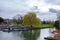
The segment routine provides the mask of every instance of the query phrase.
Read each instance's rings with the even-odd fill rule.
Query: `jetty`
[[[45,37],[44,39],[49,40],[60,40],[60,30],[55,30],[51,33],[53,33],[53,35],[49,37]],[[52,36],[53,36],[53,37],[52,38]]]

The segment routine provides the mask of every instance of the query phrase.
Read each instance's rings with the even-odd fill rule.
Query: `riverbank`
[[[51,28],[50,25],[51,24],[42,24],[40,25],[32,25],[33,28],[41,28],[39,29],[47,28]],[[28,25],[18,24],[13,25],[16,27],[20,26],[25,27],[31,27],[31,25]]]
[[[20,24],[16,24],[12,26],[0,26],[0,28],[18,28],[22,27],[23,28],[28,27],[26,28],[31,28],[31,25],[26,25]],[[32,28],[36,28],[40,29],[47,28],[53,28],[49,26],[51,25],[47,24],[42,24],[40,25],[32,25]]]
[[[20,24],[16,24],[13,26],[3,26],[5,27],[1,26],[0,29],[2,29],[4,31],[21,31],[32,30],[42,29],[47,28],[53,28],[49,26],[51,25],[48,24],[44,24],[38,25],[32,25],[32,28],[31,25],[26,25]]]
[[[32,27],[29,25],[25,26],[27,25],[16,24],[18,25],[12,26],[8,26],[2,27],[2,30],[5,31],[21,31],[32,30],[42,29],[47,28],[53,28],[48,25],[50,24],[43,24],[36,26],[37,25],[32,25]]]

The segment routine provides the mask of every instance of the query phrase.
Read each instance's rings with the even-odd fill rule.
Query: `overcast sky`
[[[0,0],[0,17],[7,18],[13,18],[13,16],[16,16],[14,15],[19,14],[23,15],[30,11],[35,11],[38,17],[42,20],[56,20],[57,16],[55,15],[58,13],[60,13],[60,0]]]

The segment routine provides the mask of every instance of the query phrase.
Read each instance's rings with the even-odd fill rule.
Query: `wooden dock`
[[[49,36],[51,37],[46,37],[43,39],[50,40],[60,40],[60,30],[54,30],[52,33],[54,34],[53,37]]]

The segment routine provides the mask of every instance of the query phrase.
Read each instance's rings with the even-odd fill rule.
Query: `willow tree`
[[[13,22],[15,23],[22,24],[23,18],[23,16],[19,14],[17,14],[17,15],[13,17]]]
[[[0,22],[3,22],[4,20],[1,16],[0,18]]]
[[[35,12],[29,12],[25,15],[24,16],[23,23],[26,25],[30,25],[30,26],[34,25],[38,25],[42,23],[41,22],[39,18],[38,19]]]

